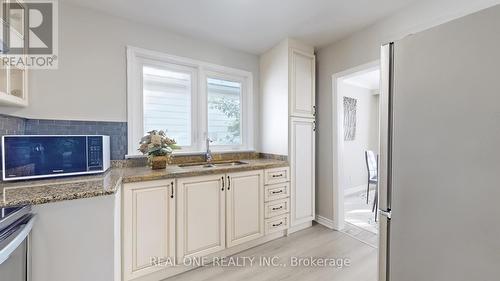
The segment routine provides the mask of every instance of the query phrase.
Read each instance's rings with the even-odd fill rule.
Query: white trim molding
[[[334,226],[334,221],[325,217],[318,215],[316,215],[315,221],[319,224],[320,224],[330,229],[335,229]]]
[[[344,113],[343,108],[343,100],[338,90],[338,80],[352,76],[354,74],[359,74],[368,72],[378,68],[380,68],[380,61],[378,60],[349,69],[332,75],[332,107],[334,111],[332,115],[332,150],[333,154],[332,157],[334,170],[332,174],[333,192],[333,210],[332,219],[333,229],[338,230],[342,230],[344,227],[345,214],[344,216],[344,191],[345,187],[344,172],[342,163],[344,146],[343,141],[343,137],[344,133],[343,128],[343,118]],[[337,135],[335,139],[335,131]]]
[[[221,145],[212,147],[214,152],[233,151],[253,151],[255,147],[254,141],[255,137],[254,120],[254,105],[253,76],[251,72],[196,60],[172,55],[131,46],[127,46],[127,109],[128,131],[128,158],[133,157],[139,154],[137,150],[139,140],[144,134],[143,113],[143,100],[142,67],[144,63],[161,65],[178,68],[190,73],[193,79],[192,91],[191,146],[183,148],[179,153],[194,153],[204,151],[208,128],[206,103],[207,95],[206,78],[211,77],[235,81],[241,84],[241,145]]]

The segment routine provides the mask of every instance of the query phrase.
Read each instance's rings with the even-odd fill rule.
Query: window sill
[[[211,152],[214,154],[220,154],[239,153],[252,153],[256,152],[255,150],[251,149],[245,149],[241,150],[212,150]],[[175,156],[194,156],[203,155],[207,152],[205,151],[174,151],[172,155]],[[148,156],[140,154],[136,154],[134,155],[127,155],[126,154],[125,159],[136,159],[145,158]]]

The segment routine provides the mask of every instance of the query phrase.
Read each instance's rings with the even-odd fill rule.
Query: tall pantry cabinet
[[[314,48],[292,39],[286,39],[260,57],[260,101],[261,115],[260,126],[261,130],[260,134],[261,152],[270,154],[287,155],[290,163],[291,181],[291,209],[290,218],[291,232],[299,230],[310,226],[315,218],[315,132],[316,128],[315,119],[316,112],[315,97],[315,63]]]

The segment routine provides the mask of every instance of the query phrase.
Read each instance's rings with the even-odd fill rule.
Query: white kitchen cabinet
[[[260,56],[260,94],[259,99],[261,120],[259,137],[262,153],[281,155],[288,155],[290,146],[289,134],[290,130],[290,117],[315,118],[315,56],[313,47],[293,39],[286,39]]]
[[[289,201],[288,198],[284,198],[286,199],[279,200],[275,200],[270,202],[266,202],[265,205],[265,218],[271,218],[280,215],[288,214],[290,211]]]
[[[290,66],[289,67],[290,75],[289,73],[290,95],[290,116],[299,117],[314,118],[316,109],[315,104],[315,55],[294,48],[290,48],[289,53],[290,58],[289,59]]]
[[[132,280],[158,271],[165,270],[165,267],[152,265],[151,258],[155,257],[163,259],[175,260],[175,191],[174,180],[160,180],[135,183],[127,183],[123,185],[123,274],[124,280]]]
[[[284,215],[275,217],[266,220],[266,227],[265,225],[266,231],[265,229],[266,234],[269,234],[285,230],[289,228],[289,218],[288,213]]]
[[[23,107],[28,105],[28,70],[26,69],[11,67],[13,68],[8,68],[0,69],[0,105],[13,106],[23,106]]]
[[[28,69],[24,67],[18,67],[13,65],[8,67],[6,66],[0,69],[0,105],[11,106],[28,106]],[[25,21],[27,13],[26,9],[27,9],[26,5],[18,1],[15,9],[11,9],[8,5],[2,5],[0,8],[0,12],[4,15],[11,15],[8,17],[9,23],[9,28],[3,31],[9,31],[10,42],[16,44],[22,44],[25,39],[24,27],[27,23]],[[1,49],[0,52],[4,54],[10,54],[9,51]],[[27,48],[24,48],[24,55],[26,55]],[[4,34],[1,30],[0,33]],[[26,47],[26,42],[24,42],[25,46]]]
[[[261,115],[261,127],[260,140],[262,152],[270,154],[287,155],[290,163],[290,203],[291,211],[289,217],[283,217],[280,222],[266,222],[267,231],[280,229],[285,225],[290,224],[289,233],[311,226],[315,216],[315,181],[315,146],[314,133],[316,111],[315,96],[315,56],[313,47],[293,39],[286,39],[260,56],[260,73],[261,89],[260,93]],[[274,171],[265,175],[266,184],[276,184],[288,181],[288,175]],[[271,192],[279,192],[268,195],[266,190],[266,197],[287,191],[284,186]]]
[[[232,247],[264,236],[264,174],[262,170],[257,171],[253,171],[227,174],[226,179],[226,216],[227,220],[226,241],[227,247]]]
[[[196,177],[179,179],[177,183],[177,252],[178,262],[182,262],[185,257],[196,257],[205,256],[225,249],[225,175],[211,175]]]
[[[281,182],[265,185],[266,174],[270,179],[288,180],[290,173],[287,167],[265,169],[214,175],[124,184],[122,206],[123,221],[122,250],[123,280],[147,281],[164,279],[196,267],[182,265],[186,258],[203,257],[214,255],[223,257],[285,235],[289,225],[289,182]],[[161,266],[151,265],[151,257],[162,258]],[[169,266],[169,262],[176,262],[178,266]],[[280,174],[284,176],[271,177]],[[266,198],[265,192],[270,193]]]
[[[296,226],[303,223],[310,222],[315,219],[315,120],[304,118],[291,118],[291,139],[290,156],[291,184],[291,227]]]
[[[290,181],[289,168],[287,167],[281,167],[277,168],[269,169],[266,170],[264,175],[265,179],[265,184],[267,185],[272,184],[289,182]]]
[[[284,182],[286,183],[280,183],[268,185],[265,185],[265,202],[267,202],[280,199],[287,198],[290,196],[290,186],[289,182]]]

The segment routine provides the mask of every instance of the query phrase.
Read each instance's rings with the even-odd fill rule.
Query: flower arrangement
[[[140,142],[140,146],[138,150],[142,152],[143,154],[148,156],[149,162],[152,165],[153,169],[161,169],[165,168],[167,164],[174,149],[180,149],[180,147],[176,145],[176,141],[168,137],[164,131],[153,130],[143,137]]]

